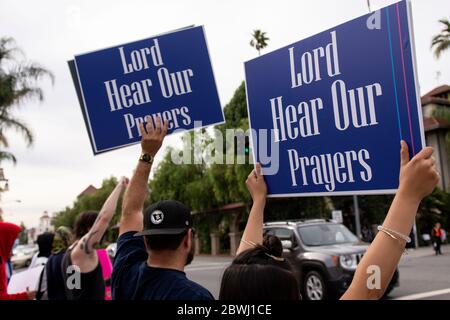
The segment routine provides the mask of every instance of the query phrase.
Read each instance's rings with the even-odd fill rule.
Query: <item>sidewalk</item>
[[[424,247],[420,247],[417,249],[407,249],[407,253],[405,253],[402,257],[402,258],[409,257],[411,258],[429,256],[434,256],[435,254],[433,247],[430,245],[431,246]],[[445,244],[441,246],[441,250],[444,256],[445,255],[450,255],[450,244]]]

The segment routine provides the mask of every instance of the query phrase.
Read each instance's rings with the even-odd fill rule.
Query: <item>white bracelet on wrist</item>
[[[407,242],[405,243],[409,243],[411,242],[411,238],[410,237],[400,233],[396,231],[380,225],[377,228],[378,231],[381,231],[387,234],[393,238],[398,240],[398,238],[402,239],[403,240]]]

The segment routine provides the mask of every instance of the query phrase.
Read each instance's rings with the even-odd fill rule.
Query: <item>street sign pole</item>
[[[360,214],[359,210],[358,197],[355,195],[353,195],[354,214],[355,216],[355,225],[356,233],[358,238],[361,239],[361,231]]]

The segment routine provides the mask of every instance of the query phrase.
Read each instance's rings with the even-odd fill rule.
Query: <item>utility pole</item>
[[[355,228],[357,237],[360,239],[362,238],[361,230],[360,215],[359,207],[358,198],[355,194],[354,196],[353,194],[354,217],[355,215]]]

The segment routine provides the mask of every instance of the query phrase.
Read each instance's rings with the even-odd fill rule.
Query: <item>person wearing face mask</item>
[[[167,121],[163,127],[158,117],[155,128],[150,121],[141,125],[142,138],[141,143],[142,153],[135,171],[124,197],[117,244],[117,249],[114,262],[112,278],[112,297],[116,300],[213,300],[214,298],[208,290],[187,278],[183,268],[193,260],[194,240],[194,232],[191,213],[188,207],[178,201],[172,200],[161,201],[151,205],[144,210],[143,206],[148,190],[148,180],[152,165],[153,159],[160,148],[167,131]]]

